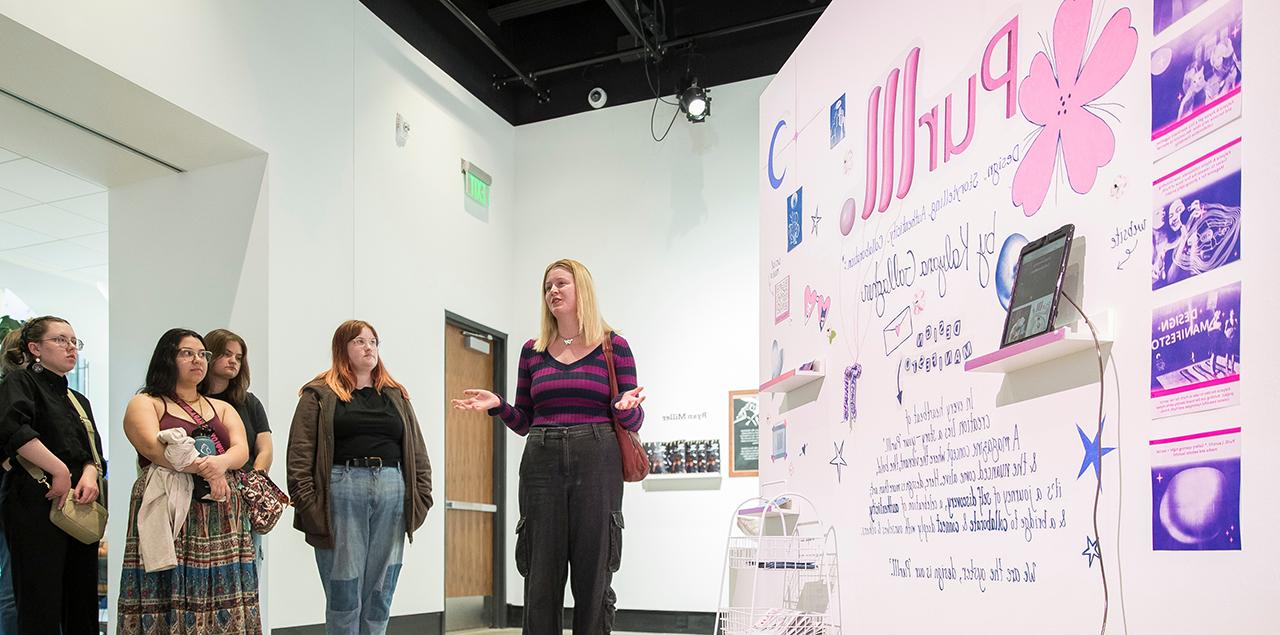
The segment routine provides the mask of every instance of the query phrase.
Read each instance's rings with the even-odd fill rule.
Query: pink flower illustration
[[[1070,186],[1076,193],[1087,194],[1094,185],[1099,168],[1110,162],[1114,155],[1115,137],[1109,125],[1091,110],[1093,102],[1113,88],[1131,67],[1137,48],[1137,32],[1131,25],[1131,14],[1128,8],[1119,9],[1107,22],[1085,60],[1085,52],[1093,6],[1092,0],[1064,0],[1057,11],[1052,34],[1053,63],[1042,50],[1033,58],[1029,72],[1020,85],[1019,103],[1024,117],[1041,128],[1016,170],[1011,198],[1015,206],[1022,206],[1026,216],[1031,216],[1041,209],[1056,169],[1059,146]]]

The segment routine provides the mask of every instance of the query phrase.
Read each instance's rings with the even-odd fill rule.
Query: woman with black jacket
[[[65,500],[69,492],[77,503],[86,504],[99,499],[98,468],[101,446],[87,398],[68,388],[67,373],[74,369],[83,344],[67,321],[50,315],[27,321],[15,345],[4,350],[5,379],[0,384],[0,450],[11,463],[2,508],[5,532],[12,559],[13,584],[16,597],[19,633],[94,633],[98,627],[98,557],[96,544],[84,544],[49,522],[52,501]],[[47,485],[37,481],[19,464],[21,459],[45,473]]]

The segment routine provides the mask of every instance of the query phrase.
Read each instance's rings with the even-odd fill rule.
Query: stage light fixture
[[[679,100],[680,110],[685,113],[688,120],[692,123],[701,123],[711,114],[711,97],[708,90],[699,86],[695,77],[688,85],[679,91]]]

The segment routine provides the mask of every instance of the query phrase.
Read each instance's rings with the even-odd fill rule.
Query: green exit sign
[[[491,187],[477,176],[469,173],[466,176],[466,185],[465,192],[468,197],[480,204],[487,207],[489,203],[489,188]]]
[[[492,183],[492,178],[487,173],[468,161],[462,159],[462,170],[464,178],[464,192],[466,196],[478,204],[487,208],[490,200],[490,190]]]

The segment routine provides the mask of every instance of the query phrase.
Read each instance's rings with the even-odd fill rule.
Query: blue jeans
[[[18,635],[16,602],[14,594],[10,553],[7,540],[4,536],[0,534],[0,635]]]
[[[0,635],[17,635],[17,612],[13,584],[12,568],[9,548],[7,540],[3,534],[3,525],[0,523]],[[4,483],[9,473],[0,470],[0,503],[3,499]]]
[[[326,632],[330,635],[383,635],[386,631],[390,615],[390,607],[401,567],[405,532],[404,509],[404,481],[399,467],[367,468],[335,466],[331,470],[330,501],[331,526],[335,542],[335,549],[315,549],[316,559],[326,598]]]

